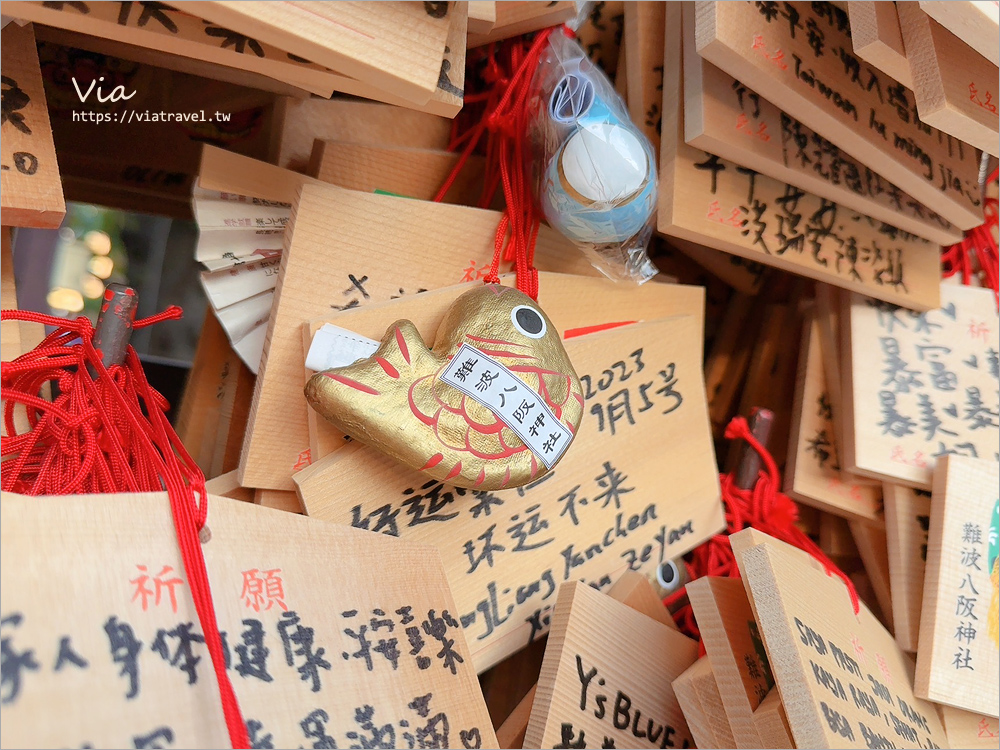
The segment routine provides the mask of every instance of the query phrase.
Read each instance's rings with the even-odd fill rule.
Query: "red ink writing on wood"
[[[783,71],[788,69],[788,65],[783,62],[784,57],[784,53],[779,49],[773,52],[768,50],[762,35],[758,34],[753,37],[752,49],[760,55],[773,63]]]
[[[288,611],[284,598],[283,580],[280,576],[281,569],[275,569],[263,571],[256,569],[243,571],[243,585],[240,597],[245,606],[257,612],[270,610],[276,606],[284,611]]]
[[[969,99],[982,108],[998,116],[998,111],[996,106],[993,102],[993,95],[988,91],[984,92],[984,99],[980,99],[979,95],[980,93],[974,83],[969,83]]]
[[[163,599],[164,590],[168,593],[170,606],[173,612],[177,613],[177,599],[175,589],[178,585],[183,585],[184,581],[178,577],[169,578],[173,573],[173,567],[165,565],[155,577],[149,577],[147,565],[137,565],[140,575],[128,582],[136,587],[131,601],[140,600],[143,611],[147,611],[152,597],[154,606],[158,607]],[[148,587],[151,581],[154,588]]]
[[[298,471],[308,466],[312,463],[311,458],[311,449],[306,449],[298,454],[296,461],[293,466],[293,471]]]
[[[722,207],[718,200],[710,202],[708,213],[705,215],[707,219],[724,225],[739,229],[743,227],[743,221],[740,217],[740,209],[736,207],[732,208],[728,217],[724,217]]]
[[[753,129],[746,115],[741,113],[738,118],[736,124],[736,130],[751,136],[757,138],[763,142],[770,142],[770,136],[767,132],[767,124],[762,122],[756,130]]]

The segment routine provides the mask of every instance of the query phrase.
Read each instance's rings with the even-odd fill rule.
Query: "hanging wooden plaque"
[[[207,525],[212,535],[203,548],[230,676],[253,746],[437,745],[441,747],[495,747],[496,740],[437,553],[431,549],[210,495]],[[0,506],[4,672],[0,739],[5,747],[230,747],[215,680],[177,544],[169,500],[165,493],[38,498],[4,494]],[[390,559],[401,566],[390,576],[383,575],[376,561]]]
[[[902,650],[916,653],[917,647],[927,553],[931,498],[930,492],[888,483],[883,485],[889,571],[894,627],[894,635]]]
[[[947,2],[943,0],[920,0],[919,5],[922,10],[989,60],[995,65],[1000,65],[1000,50],[996,43],[1000,26],[1000,9],[994,0],[960,0],[956,2]]]
[[[65,213],[65,205],[32,24],[9,23],[2,29],[3,105],[2,128],[2,147],[0,153],[0,222],[5,226],[22,226],[52,228],[60,226]]]
[[[756,93],[737,79],[703,59],[692,44],[684,47],[685,105],[685,140],[691,145],[807,191],[899,229],[941,244],[949,245],[961,241],[963,233],[929,207],[923,205],[872,170]],[[694,6],[684,5],[685,38],[693,38]]]
[[[1000,468],[995,460],[980,460],[959,456],[947,456],[940,461],[935,471],[917,657],[916,692],[922,697],[979,714],[997,717],[1000,698],[1000,591],[998,582],[998,538],[1000,534]]]
[[[723,702],[713,669],[708,657],[701,657],[672,682],[672,687],[696,747],[703,748],[723,748],[740,747],[735,741],[723,706]]]
[[[830,4],[789,3],[774,6],[747,2],[697,2],[697,46],[699,54],[771,102],[780,102],[783,110],[917,199],[963,230],[982,224],[982,202],[978,181],[979,160],[974,148],[921,122],[909,90],[854,57],[848,14]]]
[[[913,90],[911,73],[895,3],[872,0],[850,0],[847,4],[853,49],[856,55],[907,88]]]
[[[888,237],[878,222],[746,168],[688,146],[683,139],[683,85],[681,63],[681,9],[668,2],[665,45],[658,222],[659,233],[677,237],[881,299],[922,310],[938,306],[939,260],[936,247],[918,237]]]
[[[998,415],[998,334],[1000,330],[994,293],[990,289],[941,284],[941,309],[919,314],[852,295],[841,316],[846,341],[841,354],[850,367],[845,372],[845,435],[844,458],[851,472],[929,490],[934,466],[940,457],[953,453],[996,460],[1000,444],[1000,419]]]
[[[609,741],[620,747],[683,747],[691,738],[670,683],[698,658],[696,642],[576,580],[560,586],[550,634],[525,739],[526,747],[552,747],[581,742],[580,746],[609,746]],[[622,638],[607,638],[610,632],[624,633]],[[642,650],[629,647],[631,643],[644,643]]]
[[[477,668],[482,671],[546,632],[559,584],[582,579],[601,587],[611,585],[624,569],[650,573],[662,562],[684,553],[722,528],[723,520],[701,376],[701,326],[691,316],[676,316],[568,338],[564,346],[584,385],[585,413],[576,439],[558,466],[542,478],[517,489],[491,492],[464,491],[426,478],[380,452],[356,443],[343,447],[294,476],[307,513],[316,518],[430,543],[441,550]],[[434,302],[445,290],[386,306],[382,323],[410,317],[428,341],[437,326],[427,326],[427,309],[444,311],[449,305]],[[424,309],[424,323],[406,313],[408,307]],[[670,477],[670,492],[663,495],[663,476]],[[671,442],[670,435],[686,435],[681,443]]]
[[[796,746],[822,748],[867,748],[874,744],[909,748],[946,747],[948,742],[934,705],[913,694],[913,664],[863,603],[855,615],[847,588],[839,577],[825,573],[807,554],[749,529],[732,536],[738,564],[750,598]],[[747,547],[754,539],[764,539],[762,543]]]

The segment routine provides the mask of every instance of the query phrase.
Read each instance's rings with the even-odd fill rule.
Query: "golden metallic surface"
[[[517,377],[542,398],[574,436],[581,422],[584,401],[580,382],[555,328],[533,300],[515,289],[497,285],[483,285],[461,295],[448,310],[438,330],[433,350],[429,350],[411,321],[401,319],[389,327],[374,355],[350,365],[316,373],[307,383],[304,394],[312,407],[341,431],[430,476],[458,487],[487,490],[517,487],[544,475],[547,469],[509,427],[503,426],[491,410],[439,379],[453,354],[466,342],[512,370]],[[523,304],[534,309],[545,323],[546,331],[539,339],[530,337],[514,326],[512,311]]]

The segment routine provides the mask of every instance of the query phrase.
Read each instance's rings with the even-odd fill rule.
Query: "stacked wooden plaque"
[[[203,546],[230,675],[253,747],[796,747],[997,747],[1000,655],[998,572],[1000,425],[1000,318],[987,267],[943,279],[940,254],[996,213],[997,93],[998,8],[995,2],[595,2],[453,2],[206,2],[176,3],[4,2],[2,193],[4,308],[16,306],[17,227],[58,229],[70,200],[194,219],[207,315],[175,422],[182,442],[208,478],[210,533]],[[338,431],[306,404],[307,356],[330,324],[360,339],[379,340],[394,321],[408,319],[430,346],[449,305],[488,276],[504,202],[481,200],[493,169],[483,152],[459,158],[465,89],[493,73],[468,63],[510,39],[568,21],[596,68],[608,74],[658,156],[658,204],[650,255],[663,273],[642,287],[606,280],[567,238],[543,224],[535,248],[540,303],[563,342],[583,385],[584,415],[572,448],[555,470],[517,489],[471,490],[430,479]],[[4,493],[0,746],[225,747],[228,737],[207,647],[174,534],[167,495],[117,495],[30,498]],[[762,406],[775,414],[767,445],[783,477],[779,488],[796,502],[796,522],[838,569],[753,528],[729,537],[740,578],[688,578],[683,557],[727,529],[720,476],[743,466],[744,446],[724,439],[730,419]],[[238,127],[147,120],[137,102],[245,113]],[[3,322],[4,363],[42,341],[40,325]],[[662,600],[684,583],[682,631]],[[31,427],[16,410],[4,420],[4,433]],[[505,260],[500,283],[516,283]]]

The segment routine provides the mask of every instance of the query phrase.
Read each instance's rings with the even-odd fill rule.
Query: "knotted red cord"
[[[489,90],[483,94],[486,104],[482,118],[462,136],[453,135],[452,148],[465,144],[457,163],[435,197],[435,201],[442,200],[471,154],[475,151],[484,133],[488,134],[482,207],[490,206],[499,184],[504,188],[505,208],[496,233],[494,255],[490,270],[484,279],[487,284],[499,283],[499,268],[501,259],[515,264],[517,288],[537,301],[538,273],[533,264],[536,240],[540,224],[540,215],[526,168],[526,144],[530,112],[528,107],[532,80],[553,27],[539,32],[525,53],[522,40],[509,41],[500,47],[490,45],[484,75]],[[573,35],[567,27],[563,27],[564,34]]]
[[[1000,255],[995,234],[998,229],[998,199],[989,197],[984,199],[984,223],[966,232],[962,241],[944,249],[941,256],[943,277],[949,277],[961,272],[962,284],[969,285],[974,273],[978,272],[981,276],[981,284],[992,289],[1000,309]],[[986,182],[997,182],[1000,171],[995,169]],[[973,267],[973,254],[978,268]]]
[[[220,636],[199,536],[208,515],[204,476],[166,420],[167,401],[149,385],[134,349],[129,345],[124,363],[106,368],[92,342],[94,330],[89,320],[82,316],[73,322],[33,312],[4,310],[0,319],[35,322],[56,328],[38,347],[10,362],[0,363],[0,385],[5,403],[3,417],[7,435],[0,438],[0,455],[16,456],[3,464],[2,489],[29,495],[167,491],[183,563],[218,684],[227,728],[233,748],[249,748],[249,740],[232,685],[227,675]],[[179,307],[172,307],[157,315],[134,322],[134,329],[182,316]],[[14,418],[18,403],[25,407],[29,431],[18,434]],[[54,397],[50,402],[37,395],[46,382],[52,386]],[[97,374],[92,379],[88,366]]]
[[[777,466],[772,456],[753,435],[746,420],[738,415],[726,426],[725,437],[730,440],[743,439],[760,455],[765,467],[759,473],[757,481],[751,490],[737,488],[733,474],[721,474],[720,478],[727,528],[692,551],[690,562],[684,561],[690,581],[705,576],[740,578],[729,536],[748,527],[752,527],[807,552],[822,564],[827,574],[839,576],[847,587],[855,614],[860,612],[859,599],[853,583],[795,523],[798,518],[798,509],[794,501],[778,490],[782,481]],[[696,638],[700,637],[690,604],[684,604],[674,616],[679,628]],[[663,603],[670,608],[683,599],[686,591],[682,588],[665,598]]]

